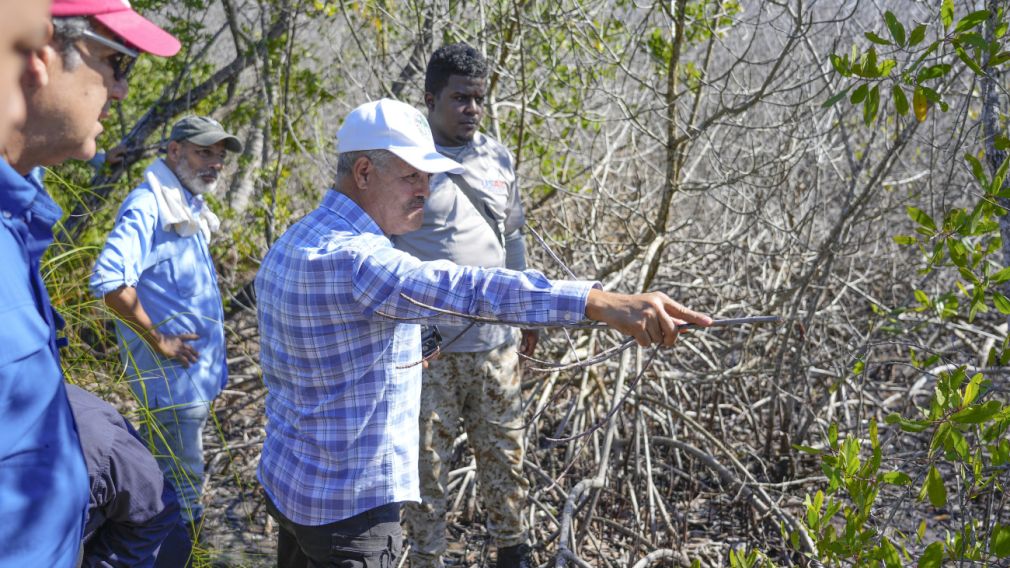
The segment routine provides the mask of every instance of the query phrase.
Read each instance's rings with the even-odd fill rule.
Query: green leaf
[[[929,428],[931,424],[927,421],[916,421],[907,419],[896,413],[891,413],[885,417],[885,423],[893,425],[894,424],[898,424],[903,431],[912,432],[922,432]]]
[[[990,189],[992,193],[999,193],[1003,187],[1003,183],[1006,178],[1007,172],[1010,165],[1010,158],[1005,158],[994,175]]]
[[[905,29],[892,12],[886,11],[884,15],[885,22],[890,33],[896,44],[900,46],[904,47],[906,38]]]
[[[864,77],[873,78],[878,77],[880,74],[877,65],[877,53],[875,48],[871,46],[867,52],[865,58],[862,71]]]
[[[869,425],[869,434],[872,448],[879,448],[878,426],[876,420],[871,418]]]
[[[891,471],[881,475],[881,480],[885,483],[901,486],[907,485],[912,483],[911,477],[900,471]]]
[[[850,102],[854,105],[861,103],[865,98],[868,92],[869,88],[867,84],[862,84],[853,91],[850,97]]]
[[[994,307],[1000,312],[1006,315],[1010,315],[1010,299],[1003,295],[999,293],[994,293],[993,298]]]
[[[991,66],[997,66],[1002,64],[1010,60],[1010,51],[1002,51],[990,59],[989,64]]]
[[[948,451],[948,459],[952,459],[950,451],[952,453],[962,460],[967,460],[969,455],[968,443],[962,434],[957,429],[951,429],[945,447]]]
[[[981,52],[989,51],[989,44],[982,34],[975,32],[968,32],[955,37],[952,41],[953,45],[963,46],[962,43],[972,47]]]
[[[965,159],[969,162],[973,176],[977,179],[982,186],[987,187],[990,185],[983,166],[978,158],[970,154],[965,154]]]
[[[885,39],[873,32],[865,32],[864,35],[867,39],[874,43],[882,45],[891,45],[891,42]]]
[[[976,373],[971,379],[965,389],[962,399],[965,405],[969,405],[974,402],[980,392],[983,379],[983,375],[980,373]]]
[[[868,127],[876,117],[879,109],[879,87],[875,84],[868,94],[864,103],[864,122]]]
[[[848,87],[840,92],[835,94],[823,103],[821,108],[828,108],[834,105],[848,94]]]
[[[921,500],[928,496],[930,503],[936,508],[941,508],[946,505],[947,497],[946,490],[942,478],[935,466],[931,466],[919,495],[919,499]]]
[[[966,31],[977,26],[989,18],[989,12],[986,10],[981,10],[970,13],[960,20],[955,28],[954,32],[958,33]]]
[[[972,288],[966,295],[971,298],[973,308],[975,308],[975,304],[979,304],[976,309],[982,313],[988,312],[988,305],[985,300],[985,295],[986,289],[982,286],[982,282],[972,269],[975,268],[971,254],[970,243],[966,241],[955,241],[952,239],[947,239],[948,251],[960,275]]]
[[[901,568],[901,561],[899,553],[889,540],[885,537],[882,537],[881,547],[884,564],[887,568]]]
[[[951,67],[949,64],[936,64],[923,69],[916,75],[917,82],[922,82],[941,77],[945,75],[950,71]]]
[[[1010,526],[1004,525],[997,523],[992,529],[989,546],[989,551],[998,558],[1005,558],[1010,555]]]
[[[917,564],[918,568],[940,568],[942,564],[944,551],[943,542],[934,542],[928,546],[920,557]]]
[[[994,465],[999,466],[1010,462],[1010,442],[1005,439],[1001,439],[995,446],[994,455]]]
[[[1007,267],[1000,270],[994,274],[990,278],[990,283],[995,284],[1001,284],[1006,281],[1010,280],[1010,267]]]
[[[981,300],[974,296],[973,296],[969,306],[968,322],[972,322],[978,313],[984,313],[988,311],[988,306]],[[962,275],[968,271],[963,269],[960,271]]]
[[[977,75],[982,75],[984,74],[981,68],[978,63],[974,61],[971,57],[965,50],[960,47],[955,47],[955,51],[959,58]]]
[[[793,444],[792,447],[795,450],[806,453],[814,455],[820,455],[824,452],[816,448],[801,445]]]
[[[921,85],[917,88],[921,89],[923,95],[928,102],[936,104],[937,103],[942,103],[940,95],[933,89]]]
[[[909,109],[909,104],[907,98],[899,84],[895,84],[892,88],[892,94],[896,110],[899,114],[903,116],[907,114]]]
[[[1002,410],[1002,405],[999,401],[991,400],[983,404],[970,406],[952,415],[950,419],[954,422],[964,424],[978,424],[984,422]]]
[[[847,77],[851,75],[851,72],[848,59],[842,57],[832,53],[829,58],[835,70],[841,75]]]
[[[910,35],[909,40],[909,46],[916,46],[924,40],[927,27],[925,24],[920,24],[914,28]]]
[[[858,470],[861,464],[859,454],[860,446],[859,441],[851,437],[847,437],[842,444],[841,456],[844,458],[844,468],[846,473],[850,475],[855,474]]]
[[[949,28],[953,22],[954,14],[954,5],[953,0],[943,0],[940,13],[942,22],[945,30]]]
[[[934,231],[936,230],[936,223],[930,216],[920,209],[911,206],[907,206],[906,209],[908,215],[912,221],[922,226]]]
[[[895,243],[902,246],[913,245],[919,241],[916,237],[909,235],[897,235],[892,237]]]
[[[823,492],[819,490],[812,500],[809,494],[805,497],[804,502],[806,506],[806,520],[808,525],[815,530],[819,523],[821,516],[821,509],[823,505],[824,496]]]
[[[920,122],[924,122],[927,116],[928,104],[924,91],[922,87],[917,87],[913,93],[913,103],[912,105],[916,119]]]

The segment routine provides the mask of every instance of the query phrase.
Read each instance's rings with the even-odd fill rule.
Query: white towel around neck
[[[213,232],[219,228],[220,220],[208,207],[202,196],[195,196],[194,205],[190,206],[186,198],[187,192],[177,177],[161,159],[157,159],[144,171],[144,178],[156,196],[162,229],[166,231],[174,231],[182,237],[192,236],[199,230],[209,244]]]

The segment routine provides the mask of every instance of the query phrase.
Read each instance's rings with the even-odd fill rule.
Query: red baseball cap
[[[138,50],[158,56],[167,57],[175,55],[181,48],[179,40],[133,10],[128,0],[53,0],[51,10],[52,17],[64,17],[85,16],[92,17]]]

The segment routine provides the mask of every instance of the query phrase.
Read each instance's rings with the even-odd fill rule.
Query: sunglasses
[[[84,30],[81,35],[86,38],[116,51],[117,53],[110,55],[106,59],[112,68],[113,72],[113,76],[116,81],[121,81],[126,79],[130,73],[136,61],[139,56],[139,52],[108,38],[88,30]]]

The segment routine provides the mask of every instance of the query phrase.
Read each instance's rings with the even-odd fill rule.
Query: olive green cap
[[[169,137],[169,141],[186,141],[201,146],[209,146],[225,140],[225,149],[237,153],[242,151],[243,145],[237,137],[225,131],[220,123],[210,117],[196,116],[189,116],[178,121],[173,127]]]

